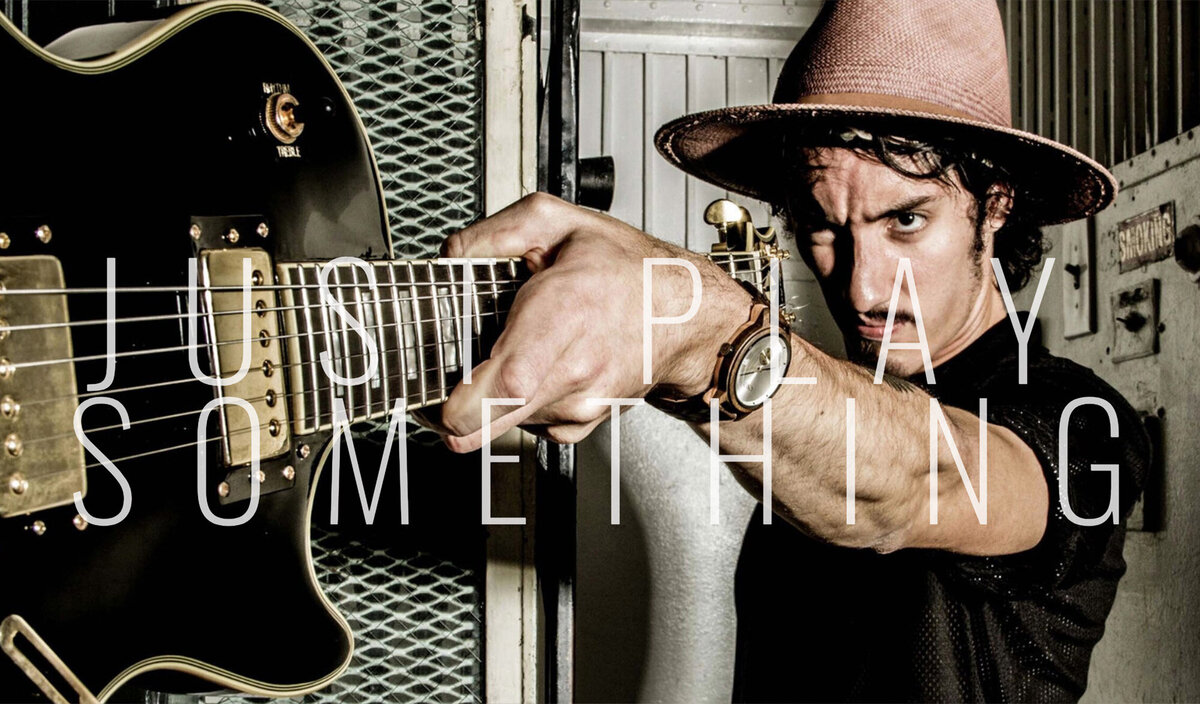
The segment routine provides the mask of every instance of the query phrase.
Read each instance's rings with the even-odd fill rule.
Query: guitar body
[[[0,88],[5,96],[0,125],[6,143],[0,163],[0,228],[10,239],[0,254],[0,275],[19,258],[52,255],[62,265],[64,288],[93,290],[65,296],[72,323],[105,319],[106,258],[115,258],[117,316],[149,319],[116,326],[116,373],[107,391],[86,390],[105,376],[105,324],[69,327],[78,399],[107,395],[123,404],[133,425],[122,430],[116,409],[101,405],[88,409],[82,426],[128,481],[132,498],[129,515],[115,526],[81,525],[73,503],[0,519],[0,619],[19,616],[51,652],[40,654],[24,632],[11,640],[69,701],[105,700],[126,681],[165,691],[210,691],[224,687],[269,696],[293,696],[323,687],[346,668],[353,647],[349,626],[320,592],[310,559],[309,526],[315,484],[328,447],[328,432],[290,436],[287,451],[260,462],[270,484],[291,473],[287,488],[263,493],[252,519],[234,528],[215,525],[201,514],[201,496],[219,517],[240,517],[249,501],[221,502],[217,486],[230,471],[216,442],[209,446],[197,489],[197,412],[214,398],[214,388],[192,379],[187,352],[187,261],[201,250],[259,248],[278,261],[390,255],[381,189],[370,146],[347,94],[313,46],[279,16],[247,1],[193,6],[106,59],[68,63],[36,49],[0,16]],[[304,133],[287,146],[264,128],[264,100],[284,88],[306,108]],[[20,416],[0,419],[0,437],[32,428],[40,409],[68,390],[19,388],[22,368],[10,380],[0,380],[0,394],[20,389]],[[89,452],[85,507],[95,517],[113,517],[122,507],[119,482]],[[0,701],[40,701],[48,698],[9,656],[0,657]],[[0,451],[0,491],[12,473],[37,464],[45,439],[25,436],[20,456]],[[0,342],[0,355],[19,365],[31,356],[22,341],[27,331],[17,330]],[[6,294],[0,301],[0,316],[16,319],[31,297]],[[209,418],[207,436],[219,435],[219,411]],[[49,242],[33,234],[42,224],[51,226]],[[255,231],[256,222],[270,223],[265,237]],[[236,243],[227,230],[241,224]]]

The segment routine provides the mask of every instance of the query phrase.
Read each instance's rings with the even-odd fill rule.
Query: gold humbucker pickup
[[[289,449],[290,438],[276,298],[270,257],[264,250],[251,248],[208,250],[201,253],[205,313],[211,335],[214,367],[221,378],[230,378],[241,368],[245,347],[249,347],[249,369],[241,380],[226,386],[214,387],[217,393],[227,398],[241,398],[252,406],[257,415],[258,437],[258,458],[263,459],[279,456]],[[228,466],[248,465],[252,460],[253,419],[241,408],[227,403],[222,409],[223,447],[225,460]],[[243,336],[243,258],[249,258],[251,272],[250,325],[248,338]]]
[[[62,267],[57,259],[50,256],[23,256],[0,259],[0,397],[0,517],[10,517],[71,503],[75,492],[86,492],[86,477],[83,450],[74,433],[73,418],[78,401],[74,366]],[[43,294],[34,292],[37,288],[55,291]]]

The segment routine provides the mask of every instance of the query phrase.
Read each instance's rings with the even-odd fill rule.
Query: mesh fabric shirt
[[[1037,546],[1022,553],[997,557],[975,557],[934,550],[904,549],[889,554],[825,545],[779,519],[765,527],[758,512],[750,522],[738,566],[736,591],[738,630],[734,701],[1075,701],[1084,693],[1091,652],[1100,637],[1123,572],[1124,520],[1138,496],[1149,458],[1148,443],[1138,416],[1117,392],[1085,367],[1051,355],[1033,339],[1029,344],[1028,384],[1019,385],[1016,337],[1008,319],[997,324],[962,352],[935,369],[936,384],[925,385],[923,372],[910,378],[945,404],[978,414],[980,397],[988,398],[988,422],[1009,428],[1035,452],[1044,471],[1050,497],[1047,530]],[[1071,523],[1060,506],[1058,451],[1059,418],[1068,403],[1085,396],[1104,399],[1116,410],[1118,437],[1110,438],[1108,412],[1095,405],[1079,406],[1071,417],[1068,430],[1068,498],[1075,515],[1086,518],[1103,515],[1109,506],[1111,473],[1091,470],[1092,464],[1118,464],[1120,523],[1085,527]]]

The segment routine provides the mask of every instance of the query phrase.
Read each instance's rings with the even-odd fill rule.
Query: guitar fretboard
[[[292,416],[297,435],[332,428],[336,403],[341,403],[349,422],[386,418],[398,401],[409,411],[443,402],[461,379],[465,362],[475,365],[486,358],[503,325],[517,290],[530,276],[520,260],[504,259],[472,265],[469,286],[462,264],[442,260],[368,261],[375,282],[355,263],[284,263],[277,266],[287,353]],[[769,260],[756,253],[714,253],[708,256],[731,275],[767,292]],[[369,354],[363,335],[375,343],[378,362],[373,374],[358,384],[337,383],[326,371],[321,357],[326,354],[331,371],[344,379],[360,378],[367,372]],[[328,282],[329,301],[341,304],[350,316],[338,315],[331,305],[323,305],[319,275],[324,266],[330,266]],[[349,316],[362,323],[362,334],[349,326]]]

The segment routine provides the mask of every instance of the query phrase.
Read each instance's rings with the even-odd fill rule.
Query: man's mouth
[[[863,339],[874,342],[882,341],[884,337],[886,329],[886,318],[882,319],[875,319],[864,321],[861,317],[857,320],[856,331]],[[892,330],[893,339],[908,321],[902,315],[897,315],[893,323]]]

